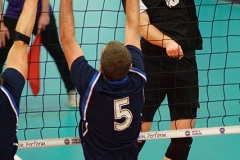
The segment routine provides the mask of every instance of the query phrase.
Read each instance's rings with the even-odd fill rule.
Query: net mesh
[[[240,120],[240,65],[239,61],[240,57],[240,45],[238,44],[240,40],[240,34],[239,29],[240,23],[239,12],[240,6],[232,1],[196,0],[197,12],[199,19],[200,30],[203,37],[203,50],[197,51],[196,55],[198,64],[200,92],[200,103],[201,107],[198,111],[198,115],[196,128],[205,128],[198,131],[202,134],[197,134],[198,136],[216,134],[221,134],[223,130],[229,129],[227,133],[238,133],[235,127],[239,128]],[[47,141],[51,138],[48,145],[55,145],[78,144],[80,139],[73,137],[78,137],[78,129],[79,117],[78,108],[70,109],[67,106],[67,100],[68,96],[66,90],[57,70],[55,63],[52,58],[42,46],[41,53],[41,91],[37,97],[33,96],[28,84],[25,87],[22,96],[20,111],[20,118],[18,135],[20,142],[20,148],[33,147],[42,147],[47,146]],[[75,32],[77,41],[81,46],[89,63],[93,66],[99,68],[99,59],[102,47],[108,42],[115,39],[123,42],[125,17],[120,1],[104,0],[83,0],[80,2],[74,0]],[[150,139],[175,137],[186,135],[186,131],[179,131],[179,135],[176,131],[168,131],[170,119],[167,104],[165,100],[155,115],[152,127],[152,135]],[[50,0],[56,20],[58,26],[59,6],[59,1],[54,0]],[[144,134],[138,138],[145,139],[148,134]],[[61,143],[54,143],[57,141]]]

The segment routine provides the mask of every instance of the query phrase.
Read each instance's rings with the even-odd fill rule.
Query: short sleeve
[[[143,11],[147,10],[147,8],[142,1],[143,0],[139,0],[140,6],[140,13],[145,12]],[[126,0],[122,0],[122,3],[124,11],[125,13],[126,4]]]
[[[133,67],[135,67],[139,69],[143,72],[144,72],[144,67],[143,58],[142,51],[138,48],[132,45],[128,45],[125,47],[129,50],[132,57],[132,63]]]
[[[2,74],[1,77],[2,77],[4,82],[3,85],[11,94],[15,101],[17,105],[18,107],[19,105],[20,99],[22,92],[23,89],[25,84],[25,80],[23,76],[20,72],[15,69],[11,68],[7,68]]]
[[[147,8],[143,2],[141,1],[143,0],[139,0],[140,6],[140,13],[145,12],[143,11],[147,10]]]
[[[75,60],[74,61],[72,64],[70,72],[71,76],[71,79],[73,83],[77,89],[81,96],[82,95],[85,93],[92,78],[97,71],[97,70],[90,66],[84,56],[81,56]]]

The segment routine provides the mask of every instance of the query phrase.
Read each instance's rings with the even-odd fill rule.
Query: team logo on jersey
[[[170,8],[174,7],[175,6],[179,3],[179,0],[164,0],[166,1],[166,5]]]

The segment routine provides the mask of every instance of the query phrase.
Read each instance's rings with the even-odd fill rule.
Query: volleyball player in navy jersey
[[[72,80],[80,94],[80,112],[81,120],[79,126],[79,132],[82,144],[84,155],[87,160],[137,160],[138,151],[137,140],[140,132],[141,120],[141,112],[144,101],[143,88],[146,81],[146,77],[144,71],[143,59],[140,47],[140,43],[138,26],[139,22],[139,0],[127,0],[126,15],[125,38],[124,45],[117,41],[111,41],[103,48],[100,60],[100,68],[98,71],[88,64],[81,49],[76,41],[74,37],[74,20],[72,6],[72,0],[61,0],[60,7],[60,38],[62,42],[64,51],[71,73]]]
[[[196,15],[196,10],[194,0],[142,0],[140,3],[140,34],[142,35],[141,44],[145,64],[145,68],[148,79],[144,90],[145,92],[145,103],[143,109],[143,118],[142,131],[145,132],[149,131],[155,114],[161,104],[167,95],[172,130],[194,128],[197,115],[197,108],[199,108],[199,102],[198,75],[195,51],[202,48],[202,38],[198,26],[198,19]],[[163,160],[186,160],[188,156],[192,142],[192,137],[186,137],[184,138],[172,138]],[[140,141],[139,146],[139,153],[145,143],[145,141]]]
[[[18,141],[16,135],[18,128],[19,105],[20,101],[21,94],[24,86],[27,75],[27,49],[30,38],[29,38],[32,32],[36,16],[37,4],[37,0],[26,0],[24,5],[23,10],[18,21],[13,37],[13,41],[14,41],[13,45],[9,51],[6,63],[6,68],[2,74],[0,78],[0,141],[1,139],[0,148],[0,160],[12,160],[17,150],[18,145]]]

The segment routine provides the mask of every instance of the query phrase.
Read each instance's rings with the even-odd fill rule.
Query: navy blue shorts
[[[195,56],[195,52],[185,54],[185,56],[180,60],[173,58],[168,57],[166,53],[165,49],[159,50],[155,50],[143,47],[142,48],[145,64],[145,69],[147,76],[147,82],[145,86],[145,103],[142,111],[143,115],[142,120],[144,121],[151,122],[157,110],[165,98],[167,97],[169,106],[170,116],[171,121],[184,118],[189,119],[196,118],[197,114],[197,108],[199,108],[199,95],[198,76],[197,65]]]
[[[17,70],[10,68],[5,70],[1,76],[3,78],[4,82],[0,89],[0,141],[1,139],[0,148],[0,159],[3,160],[12,160],[17,150],[18,145],[18,141],[16,136],[17,130],[18,121],[19,109],[19,105],[22,91],[25,83],[25,79],[24,78]]]

